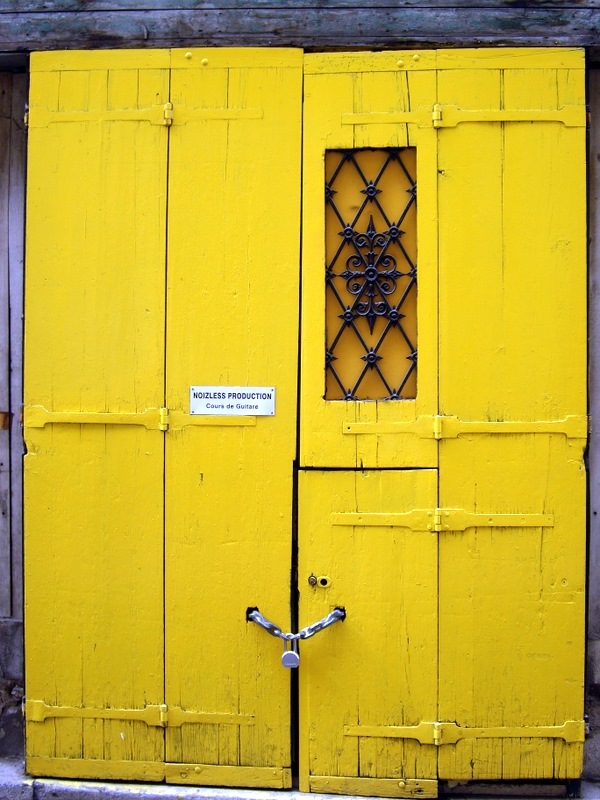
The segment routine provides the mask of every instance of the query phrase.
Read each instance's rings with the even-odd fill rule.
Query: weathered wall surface
[[[327,48],[414,46],[478,46],[507,44],[600,46],[600,1],[577,2],[510,0],[376,0],[338,0],[331,2],[320,0],[219,0],[215,2],[165,0],[0,0],[0,51],[19,51],[85,47],[164,47],[182,45],[270,45]]]
[[[21,701],[23,690],[23,653],[22,542],[22,460],[23,448],[20,421],[20,410],[22,394],[22,318],[25,161],[25,134],[23,116],[26,98],[26,74],[0,73],[0,411],[5,412],[2,418],[5,424],[0,425],[0,754],[11,755],[18,753],[22,747],[22,730]]]

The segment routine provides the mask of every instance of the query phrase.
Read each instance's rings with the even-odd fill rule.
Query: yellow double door
[[[208,785],[290,788],[296,766],[302,791],[389,796],[436,796],[438,781],[578,777],[582,761],[585,537],[585,115],[582,52],[563,50],[436,51],[305,55],[299,50],[249,49],[45,53],[32,56],[29,132],[25,405],[27,770],[36,775],[149,780]],[[402,399],[326,399],[326,326],[341,315],[326,309],[326,242],[342,232],[326,228],[326,155],[412,151],[417,185],[412,252],[413,319],[408,357],[415,391]],[[274,388],[275,413],[190,414],[191,386]],[[287,633],[325,618],[337,606],[347,618],[301,642],[298,671],[282,667],[283,642],[246,618],[253,607]]]

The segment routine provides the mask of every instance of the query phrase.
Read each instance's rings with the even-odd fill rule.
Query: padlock
[[[283,666],[287,668],[297,668],[299,664],[299,657],[297,639],[291,639],[291,640],[283,639],[284,647],[284,652],[281,661]],[[291,649],[288,649],[287,645],[288,641],[291,641]]]

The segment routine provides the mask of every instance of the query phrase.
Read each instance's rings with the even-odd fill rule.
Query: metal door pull
[[[299,664],[299,654],[297,648],[297,640],[309,638],[338,621],[343,621],[346,617],[346,610],[337,606],[325,618],[306,627],[297,633],[285,633],[276,625],[264,617],[257,608],[248,608],[246,614],[246,620],[254,622],[263,628],[272,635],[283,640],[284,644],[284,652],[282,658],[282,666],[289,668],[296,668]],[[292,645],[288,650],[288,643]]]

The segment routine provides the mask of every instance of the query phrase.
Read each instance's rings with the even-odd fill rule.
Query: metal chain
[[[247,610],[246,617],[247,621],[251,621],[256,623],[272,635],[287,641],[292,641],[309,638],[338,621],[343,621],[346,617],[346,612],[344,608],[337,607],[328,614],[325,618],[306,627],[297,633],[285,633],[275,624],[267,619],[259,612],[258,608],[252,608]]]

